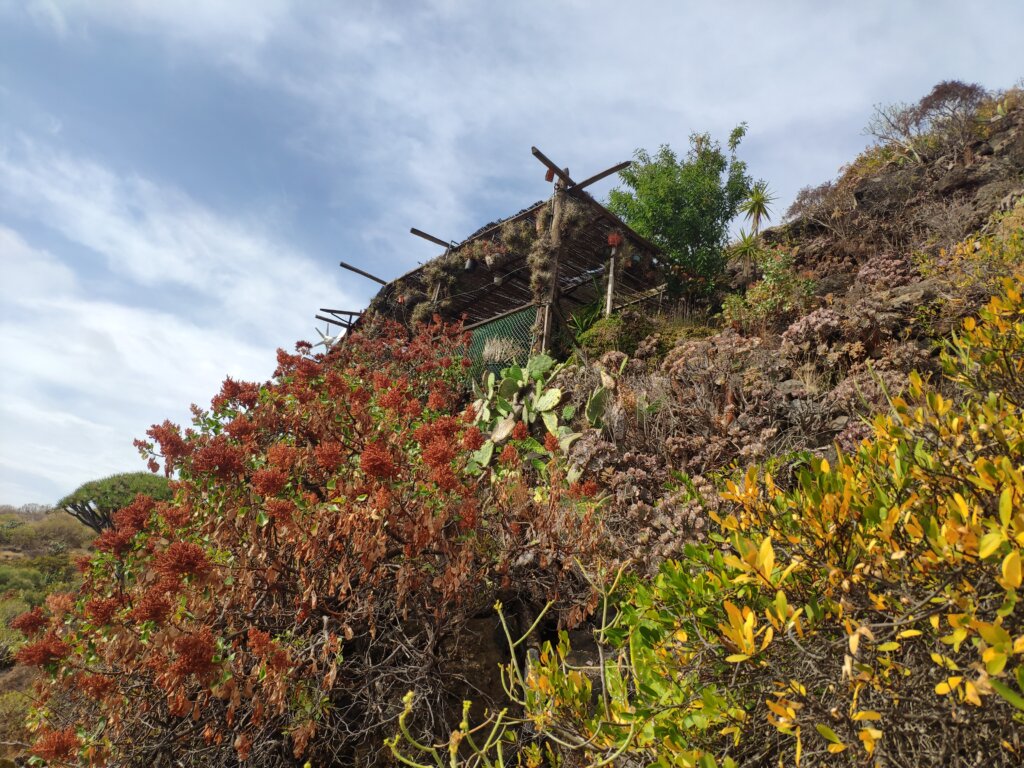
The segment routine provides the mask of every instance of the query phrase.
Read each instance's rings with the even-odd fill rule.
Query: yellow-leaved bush
[[[1006,281],[1001,292],[947,344],[941,353],[946,379],[927,383],[915,374],[854,455],[812,460],[787,491],[755,467],[728,485],[712,542],[688,546],[682,559],[664,563],[654,580],[619,580],[605,591],[606,622],[598,631],[597,658],[582,669],[566,641],[545,647],[528,665],[510,667],[510,686],[534,745],[515,760],[455,763],[458,748],[446,754],[452,765],[556,765],[568,751],[588,765],[612,764],[627,753],[637,765],[675,766],[818,765],[1019,765],[1024,763],[1024,613],[1020,605],[1024,540],[1024,304],[1019,279]]]

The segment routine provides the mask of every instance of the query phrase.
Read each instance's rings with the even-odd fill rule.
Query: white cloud
[[[144,292],[183,288],[191,303],[191,310],[220,325],[242,329],[256,339],[285,345],[294,340],[289,334],[307,334],[313,311],[320,305],[347,301],[331,264],[317,264],[271,233],[257,214],[229,218],[206,209],[181,192],[136,176],[121,176],[93,162],[23,141],[19,146],[0,146],[0,208],[39,222],[102,256],[113,279],[136,283]]]
[[[207,404],[226,374],[247,380],[268,378],[274,367],[274,349],[312,336],[313,312],[327,304],[353,305],[340,288],[334,264],[317,265],[265,229],[255,217],[226,218],[203,207],[184,194],[138,177],[120,176],[95,163],[30,144],[0,151],[0,211],[53,231],[71,243],[97,253],[98,259],[52,253],[31,245],[13,229],[0,225],[0,262],[3,274],[0,343],[6,371],[0,386],[0,496],[5,502],[52,501],[91,477],[141,466],[130,443],[152,424],[167,418],[187,423],[189,403]],[[178,303],[161,296],[168,291]]]
[[[691,130],[709,130],[723,139],[737,122],[747,120],[752,128],[743,150],[755,175],[769,179],[785,203],[800,186],[825,181],[863,140],[859,134],[873,103],[917,98],[940,78],[958,77],[1000,87],[1015,79],[1013,34],[1024,21],[1022,9],[1003,7],[998,27],[973,24],[977,10],[962,2],[827,4],[806,0],[784,4],[653,1],[625,4],[617,1],[492,3],[457,2],[332,4],[271,0],[240,4],[223,0],[188,5],[154,0],[69,0],[61,5],[71,28],[111,28],[164,42],[166,50],[203,58],[262,87],[286,93],[310,106],[313,120],[295,127],[294,146],[338,168],[339,200],[356,184],[374,212],[354,233],[369,251],[411,261],[410,253],[433,255],[407,239],[410,224],[458,239],[489,218],[544,193],[540,170],[527,151],[535,143],[580,174],[591,173],[628,156],[635,146],[684,145]],[[760,136],[778,137],[788,145],[751,151]],[[820,115],[827,115],[833,132],[821,133]]]
[[[258,381],[269,376],[273,365],[272,351],[227,329],[201,326],[171,314],[123,306],[91,297],[72,271],[49,252],[32,247],[13,230],[0,225],[0,262],[12,280],[4,282],[0,294],[5,312],[0,317],[0,341],[6,371],[0,389],[0,498],[7,502],[51,502],[84,481],[106,473],[142,467],[131,443],[152,424],[167,418],[186,422],[190,402],[207,403],[225,375]]]

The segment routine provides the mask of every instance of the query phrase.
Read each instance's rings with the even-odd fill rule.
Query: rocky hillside
[[[688,540],[703,538],[715,497],[713,478],[756,461],[801,466],[811,454],[834,459],[836,446],[850,451],[872,431],[867,421],[904,388],[910,371],[938,374],[938,343],[965,317],[976,312],[1005,278],[1024,263],[1024,115],[1019,92],[1011,91],[998,112],[990,105],[979,117],[978,135],[957,151],[950,147],[918,162],[907,161],[886,145],[873,146],[843,170],[838,179],[801,192],[782,225],[765,231],[760,255],[733,264],[733,295],[726,297],[724,319],[690,311],[667,312],[653,321],[639,313],[625,315],[589,350],[600,362],[565,371],[560,382],[580,409],[603,375],[613,379],[614,395],[601,430],[591,430],[574,447],[575,457],[613,492],[615,513],[627,521],[622,547],[663,557],[679,553]],[[705,490],[704,503],[678,503],[692,485]]]

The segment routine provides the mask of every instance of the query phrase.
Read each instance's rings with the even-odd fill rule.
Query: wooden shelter
[[[342,262],[342,266],[383,284],[368,310],[410,323],[428,320],[435,314],[452,321],[462,319],[467,329],[474,331],[474,352],[494,361],[518,357],[532,349],[551,349],[571,317],[581,312],[609,314],[617,309],[661,294],[665,283],[657,247],[639,235],[585,191],[588,186],[630,165],[625,162],[578,183],[534,147],[533,153],[548,169],[547,180],[555,182],[552,196],[509,217],[484,226],[460,243],[448,242],[413,228],[412,233],[445,248],[442,254],[389,283]],[[317,317],[348,329],[359,319],[338,310],[323,310],[333,317]]]

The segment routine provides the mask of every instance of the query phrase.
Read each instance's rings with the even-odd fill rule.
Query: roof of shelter
[[[551,201],[540,201],[514,215],[482,227],[464,241],[448,248],[444,253],[384,286],[371,304],[371,308],[386,315],[407,319],[414,307],[424,303],[446,319],[463,318],[468,327],[536,303],[536,284],[531,267],[531,250],[550,224]],[[665,282],[658,262],[658,248],[640,236],[585,191],[568,186],[562,222],[557,274],[560,300],[581,306],[591,303],[604,293],[601,284],[611,251],[609,236],[617,232],[623,240],[621,265],[616,271],[616,306],[641,298]]]

